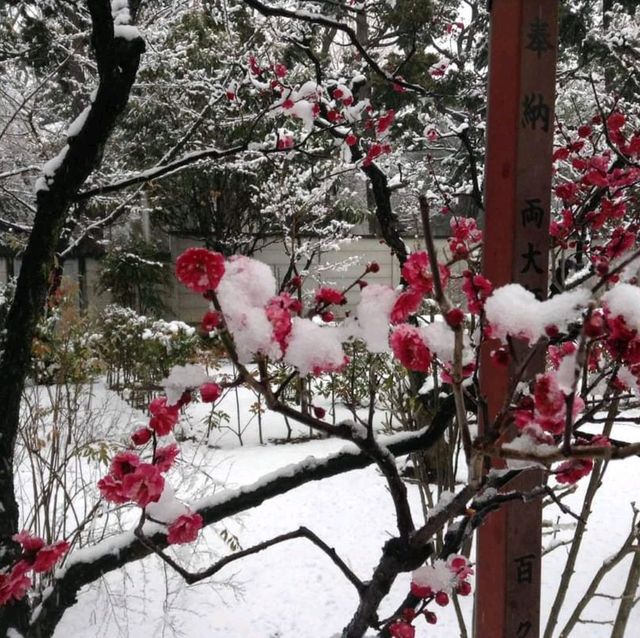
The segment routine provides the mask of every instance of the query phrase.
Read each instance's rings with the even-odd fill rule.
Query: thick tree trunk
[[[68,147],[53,175],[41,180],[37,196],[37,210],[32,231],[23,258],[14,298],[7,318],[4,356],[0,362],[0,406],[0,536],[0,568],[12,564],[19,549],[10,537],[18,531],[19,512],[15,494],[13,470],[14,451],[19,425],[20,400],[30,365],[31,346],[36,326],[43,314],[53,260],[67,212],[75,194],[100,161],[105,143],[118,118],[126,106],[144,45],[140,38],[129,40],[114,37],[110,0],[87,0],[93,26],[93,42],[101,78],[97,94],[85,123],[77,136],[68,140]],[[11,628],[26,635],[29,610],[25,600],[17,603],[0,606],[0,636],[8,635]]]

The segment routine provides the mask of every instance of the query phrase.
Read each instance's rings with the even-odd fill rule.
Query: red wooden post
[[[485,207],[484,254],[483,272],[496,287],[512,282],[521,283],[541,299],[546,296],[548,280],[548,257],[557,42],[557,20],[558,0],[492,0],[491,16]],[[539,638],[541,531],[541,504],[512,504],[491,515],[478,534],[477,563],[477,586],[474,631],[475,638]],[[483,355],[480,371],[481,390],[487,400],[490,419],[503,403],[509,372],[502,373],[489,363],[487,350]],[[507,488],[527,490],[540,482],[539,471],[528,471]]]

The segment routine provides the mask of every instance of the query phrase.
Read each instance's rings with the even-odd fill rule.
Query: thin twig
[[[452,388],[456,405],[456,417],[462,438],[463,447],[467,464],[471,468],[472,450],[472,442],[467,420],[465,402],[462,387],[463,378],[462,369],[463,341],[464,329],[462,324],[452,328],[454,335],[454,350],[452,366]],[[435,245],[431,228],[429,216],[429,205],[426,197],[422,194],[419,198],[420,211],[427,250],[433,281],[435,298],[444,317],[452,308],[451,303],[444,290],[440,276]]]
[[[333,549],[323,541],[314,533],[306,527],[301,527],[294,531],[279,535],[273,538],[223,558],[207,568],[198,572],[191,572],[182,567],[155,543],[145,535],[139,525],[135,531],[136,537],[185,579],[187,583],[192,584],[212,576],[229,564],[250,555],[258,553],[277,544],[298,538],[306,538],[323,551],[340,570],[356,589],[360,595],[366,587]]]

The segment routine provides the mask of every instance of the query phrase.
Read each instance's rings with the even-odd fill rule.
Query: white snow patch
[[[91,109],[91,107],[86,107],[78,116],[69,126],[66,132],[67,138],[72,138],[77,136],[81,130],[85,123]]]
[[[365,342],[370,352],[375,353],[382,353],[389,352],[389,334],[390,316],[397,294],[391,287],[386,285],[372,284],[362,290],[359,303],[356,310],[357,323],[360,329],[359,335]]]
[[[344,363],[345,356],[342,346],[342,339],[343,331],[336,327],[330,326],[321,326],[309,319],[294,317],[291,334],[287,350],[284,358],[286,362],[297,368],[303,377],[318,367],[324,369],[330,368],[337,369]]]
[[[507,335],[526,338],[532,342],[536,341],[545,334],[545,326],[554,325],[562,330],[579,317],[581,309],[589,303],[590,293],[586,288],[559,294],[543,302],[538,301],[532,293],[519,284],[509,284],[494,291],[485,304],[486,317],[493,329],[494,336],[504,340]]]
[[[130,25],[122,24],[114,25],[114,37],[119,38],[130,41],[140,38],[140,33],[137,27]]]
[[[640,329],[640,287],[625,283],[616,286],[604,294],[602,298],[603,303],[607,306],[614,316],[621,315],[630,327],[637,330]]]
[[[168,405],[175,405],[183,394],[185,390],[197,388],[210,380],[204,369],[201,365],[193,364],[188,364],[181,366],[173,366],[170,371],[169,375],[160,383],[165,390]]]
[[[263,263],[243,256],[228,259],[226,269],[217,289],[218,298],[226,321],[233,336],[240,362],[244,364],[249,363],[258,351],[273,358],[279,358],[282,354],[277,343],[273,338],[273,328],[266,314],[264,306],[276,294],[276,281],[270,267]]]

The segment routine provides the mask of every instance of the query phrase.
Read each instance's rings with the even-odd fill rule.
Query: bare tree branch
[[[108,539],[86,551],[79,550],[71,555],[67,563],[55,578],[49,594],[43,599],[33,620],[34,637],[46,637],[52,635],[53,630],[66,609],[76,603],[78,591],[104,574],[145,557],[153,552],[138,539],[131,531]],[[354,446],[353,451],[342,451],[324,459],[306,460],[294,467],[290,466],[271,475],[268,480],[260,480],[253,484],[236,490],[227,490],[192,505],[192,509],[202,515],[205,525],[210,525],[238,513],[257,506],[269,499],[287,492],[311,481],[321,480],[345,472],[364,468],[374,463],[372,459]],[[443,435],[454,409],[453,399],[445,399],[441,404],[440,412],[435,416],[431,427],[421,432],[399,434],[383,441],[392,454],[399,456],[430,447]],[[151,540],[159,547],[166,547],[166,537],[164,533],[152,535]]]
[[[303,526],[294,531],[282,534],[246,549],[225,557],[215,563],[211,566],[198,572],[188,572],[144,535],[140,525],[136,530],[136,536],[156,554],[182,576],[189,585],[211,577],[227,565],[245,557],[262,551],[277,544],[298,538],[306,538],[323,551],[342,572],[360,594],[364,590],[364,585],[338,555],[334,549],[330,547],[312,531]]]

